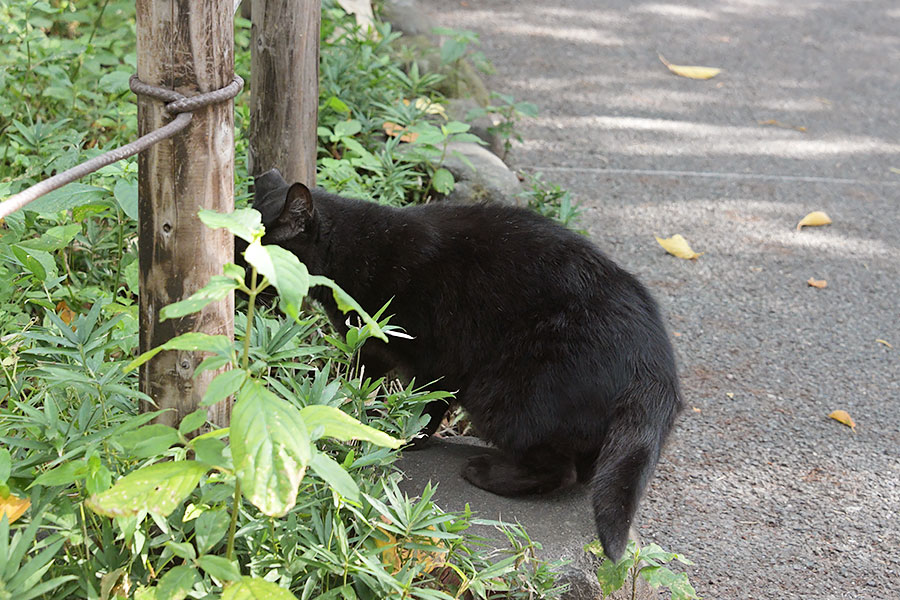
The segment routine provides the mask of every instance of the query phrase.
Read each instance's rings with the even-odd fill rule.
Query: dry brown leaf
[[[56,306],[56,308],[58,315],[63,322],[69,325],[74,318],[76,314],[68,306],[65,300],[61,300]]]
[[[842,410],[835,410],[828,415],[828,417],[837,421],[849,427],[855,431],[856,424],[851,417],[846,411]]]
[[[819,289],[824,289],[827,285],[827,280],[817,280],[811,277],[807,282],[808,285]]]
[[[808,214],[797,224],[796,229],[799,230],[805,226],[819,226],[831,224],[832,222],[831,218],[823,211],[815,211]]]
[[[669,253],[680,258],[692,260],[697,258],[703,254],[694,252],[690,247],[688,243],[683,236],[678,233],[669,238],[663,238],[655,237],[658,243]]]
[[[388,565],[392,568],[392,573],[395,574],[401,570],[405,564],[414,563],[418,565],[423,565],[423,572],[428,573],[445,564],[443,552],[430,552],[423,550],[411,550],[402,548],[394,534],[379,526],[378,529],[389,539],[385,541],[375,538],[376,547],[382,548],[381,555],[383,564]],[[429,542],[427,537],[413,536],[409,539],[420,544]],[[444,547],[438,538],[430,538],[431,544],[440,547]],[[434,525],[428,528],[434,530]],[[381,518],[387,522],[386,518]]]
[[[714,77],[721,72],[720,68],[697,66],[676,65],[668,62],[662,54],[657,54],[660,60],[669,70],[677,75],[687,78],[705,80]]]
[[[394,122],[386,121],[383,125],[383,129],[388,136],[395,137],[400,136],[400,141],[412,143],[417,139],[419,133],[407,132],[406,128]]]
[[[787,129],[793,129],[802,132],[806,132],[806,127],[787,124],[773,119],[769,119],[771,120],[759,121],[758,122],[759,125],[769,125]]]
[[[30,505],[30,500],[26,498],[22,499],[10,493],[6,498],[0,497],[0,519],[5,513],[10,524],[22,516]]]
[[[887,347],[892,349],[893,347],[890,343],[885,340],[881,339],[876,339],[875,341]]]

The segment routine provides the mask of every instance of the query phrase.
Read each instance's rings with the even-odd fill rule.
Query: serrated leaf
[[[335,491],[343,497],[355,502],[360,502],[360,494],[358,486],[355,481],[340,464],[321,452],[315,452],[312,456],[310,463],[310,468]]]
[[[156,600],[183,600],[192,589],[198,578],[197,570],[194,567],[185,565],[180,565],[172,568],[163,575],[156,588]]]
[[[244,385],[233,408],[230,430],[231,449],[236,473],[240,480],[243,492],[247,499],[266,515],[276,517],[282,516],[294,506],[298,490],[311,456],[310,442],[305,425],[299,411],[292,405],[273,394],[258,381],[252,380]]]
[[[663,238],[655,237],[656,240],[668,253],[680,258],[692,260],[697,258],[703,254],[694,252],[689,245],[683,236],[678,233],[669,238]]]
[[[0,520],[5,516],[10,524],[14,522],[24,514],[31,504],[30,499],[26,498],[20,498],[15,495],[10,493],[6,498],[0,496]]]
[[[250,243],[262,237],[264,231],[260,213],[252,208],[235,209],[232,213],[220,213],[205,209],[198,211],[198,216],[205,225],[212,229],[225,228],[234,235]]]
[[[249,244],[245,254],[246,261],[254,266],[260,274],[264,275],[278,290],[284,311],[295,320],[299,320],[299,311],[303,300],[307,294],[310,284],[310,278],[306,266],[291,252],[280,247],[268,245],[264,246],[258,243]]]
[[[165,306],[160,312],[160,321],[180,317],[200,311],[210,303],[222,300],[240,286],[233,278],[223,275],[216,275],[211,277],[208,283],[202,288],[183,300]]]
[[[102,493],[91,496],[85,502],[93,511],[108,517],[117,517],[134,515],[142,511],[150,512],[162,516],[167,516],[192,492],[208,469],[206,465],[193,461],[178,461],[154,464],[131,473],[117,481],[113,487]]]
[[[821,226],[831,224],[832,222],[831,218],[823,211],[813,211],[805,216],[805,217],[798,222],[796,229],[799,230],[803,227],[816,226]]]
[[[847,411],[841,410],[833,410],[828,416],[828,417],[841,423],[851,428],[851,430],[855,431],[856,424],[855,423]]]
[[[139,212],[139,204],[138,185],[136,181],[128,181],[121,179],[116,183],[114,190],[114,196],[119,206],[126,215],[131,219],[137,221]]]
[[[169,350],[202,351],[227,356],[232,352],[232,342],[225,335],[214,335],[198,332],[189,332],[178,336],[159,346],[140,355],[123,368],[127,371],[132,370],[151,359],[160,352]]]
[[[197,547],[201,553],[209,552],[214,546],[222,540],[228,529],[230,522],[229,514],[224,510],[206,510],[196,519],[194,524]]]
[[[299,411],[310,435],[321,427],[322,437],[330,437],[342,441],[359,440],[368,441],[380,446],[399,448],[402,441],[360,422],[350,415],[333,406],[321,405],[309,405]]]
[[[215,404],[236,393],[240,388],[248,375],[243,369],[231,369],[215,376],[208,386],[200,403],[201,408]]]
[[[664,65],[672,72],[680,76],[693,79],[705,80],[714,77],[720,73],[722,69],[711,67],[677,65],[670,63],[659,53],[659,58]]]
[[[249,577],[243,576],[240,581],[226,587],[222,593],[221,600],[297,600],[295,596],[289,591],[263,579],[254,577]]]
[[[236,562],[221,556],[209,555],[204,555],[197,559],[199,566],[208,574],[223,582],[228,581],[240,581],[241,577],[240,570]]]

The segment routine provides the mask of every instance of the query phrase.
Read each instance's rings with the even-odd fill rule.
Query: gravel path
[[[583,223],[600,246],[650,286],[668,316],[679,357],[687,405],[638,517],[642,539],[685,554],[697,563],[688,573],[701,596],[710,599],[900,598],[900,116],[900,7],[895,0],[738,0],[674,2],[495,0],[422,0],[437,24],[479,32],[482,50],[497,68],[489,87],[538,104],[542,114],[521,124],[524,143],[515,147],[509,161],[518,170],[537,172],[571,190],[584,207]],[[710,81],[696,81],[674,76],[658,61],[658,52],[676,64],[719,66],[724,72]],[[665,255],[653,237],[682,233],[702,256],[695,262]],[[830,227],[795,230],[796,221],[812,210],[825,210],[835,221]],[[826,417],[834,409],[848,410],[857,423],[855,432]],[[808,278],[828,280],[825,290],[807,286]]]

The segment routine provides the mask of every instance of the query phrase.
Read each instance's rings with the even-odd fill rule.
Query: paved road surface
[[[638,526],[643,539],[683,553],[698,563],[688,572],[702,597],[774,599],[900,598],[900,214],[900,168],[900,5],[894,0],[730,0],[677,2],[576,0],[422,0],[439,24],[480,33],[482,50],[497,68],[489,86],[540,106],[542,114],[521,124],[524,142],[513,150],[509,162],[522,171],[537,172],[571,190],[584,207],[584,223],[598,244],[651,287],[666,312],[678,351],[687,406],[643,505]],[[722,67],[722,74],[707,82],[675,77],[658,61],[658,52],[674,63]],[[653,238],[681,232],[703,256],[693,263],[666,255]],[[812,210],[825,210],[835,221],[830,227],[795,231],[794,224]],[[833,409],[847,410],[857,422],[856,432],[826,417]],[[825,290],[807,286],[808,278],[828,280]]]

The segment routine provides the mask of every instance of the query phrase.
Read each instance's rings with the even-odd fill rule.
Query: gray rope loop
[[[181,113],[190,112],[209,105],[226,101],[236,97],[244,85],[244,81],[239,75],[235,74],[231,83],[222,88],[188,97],[170,89],[147,84],[140,80],[134,73],[130,78],[129,83],[130,88],[135,94],[151,97],[166,102],[165,110],[170,115],[176,115]]]
[[[132,75],[129,82],[132,90],[135,94],[149,96],[166,102],[165,111],[170,115],[176,115],[172,121],[128,144],[90,159],[63,172],[57,174],[13,195],[0,203],[0,218],[4,218],[45,194],[114,162],[134,155],[163,140],[173,136],[188,126],[192,119],[192,111],[202,107],[226,101],[235,97],[243,87],[244,81],[240,76],[234,75],[233,81],[225,87],[209,92],[187,97],[173,90],[149,85],[141,81],[136,75]]]

